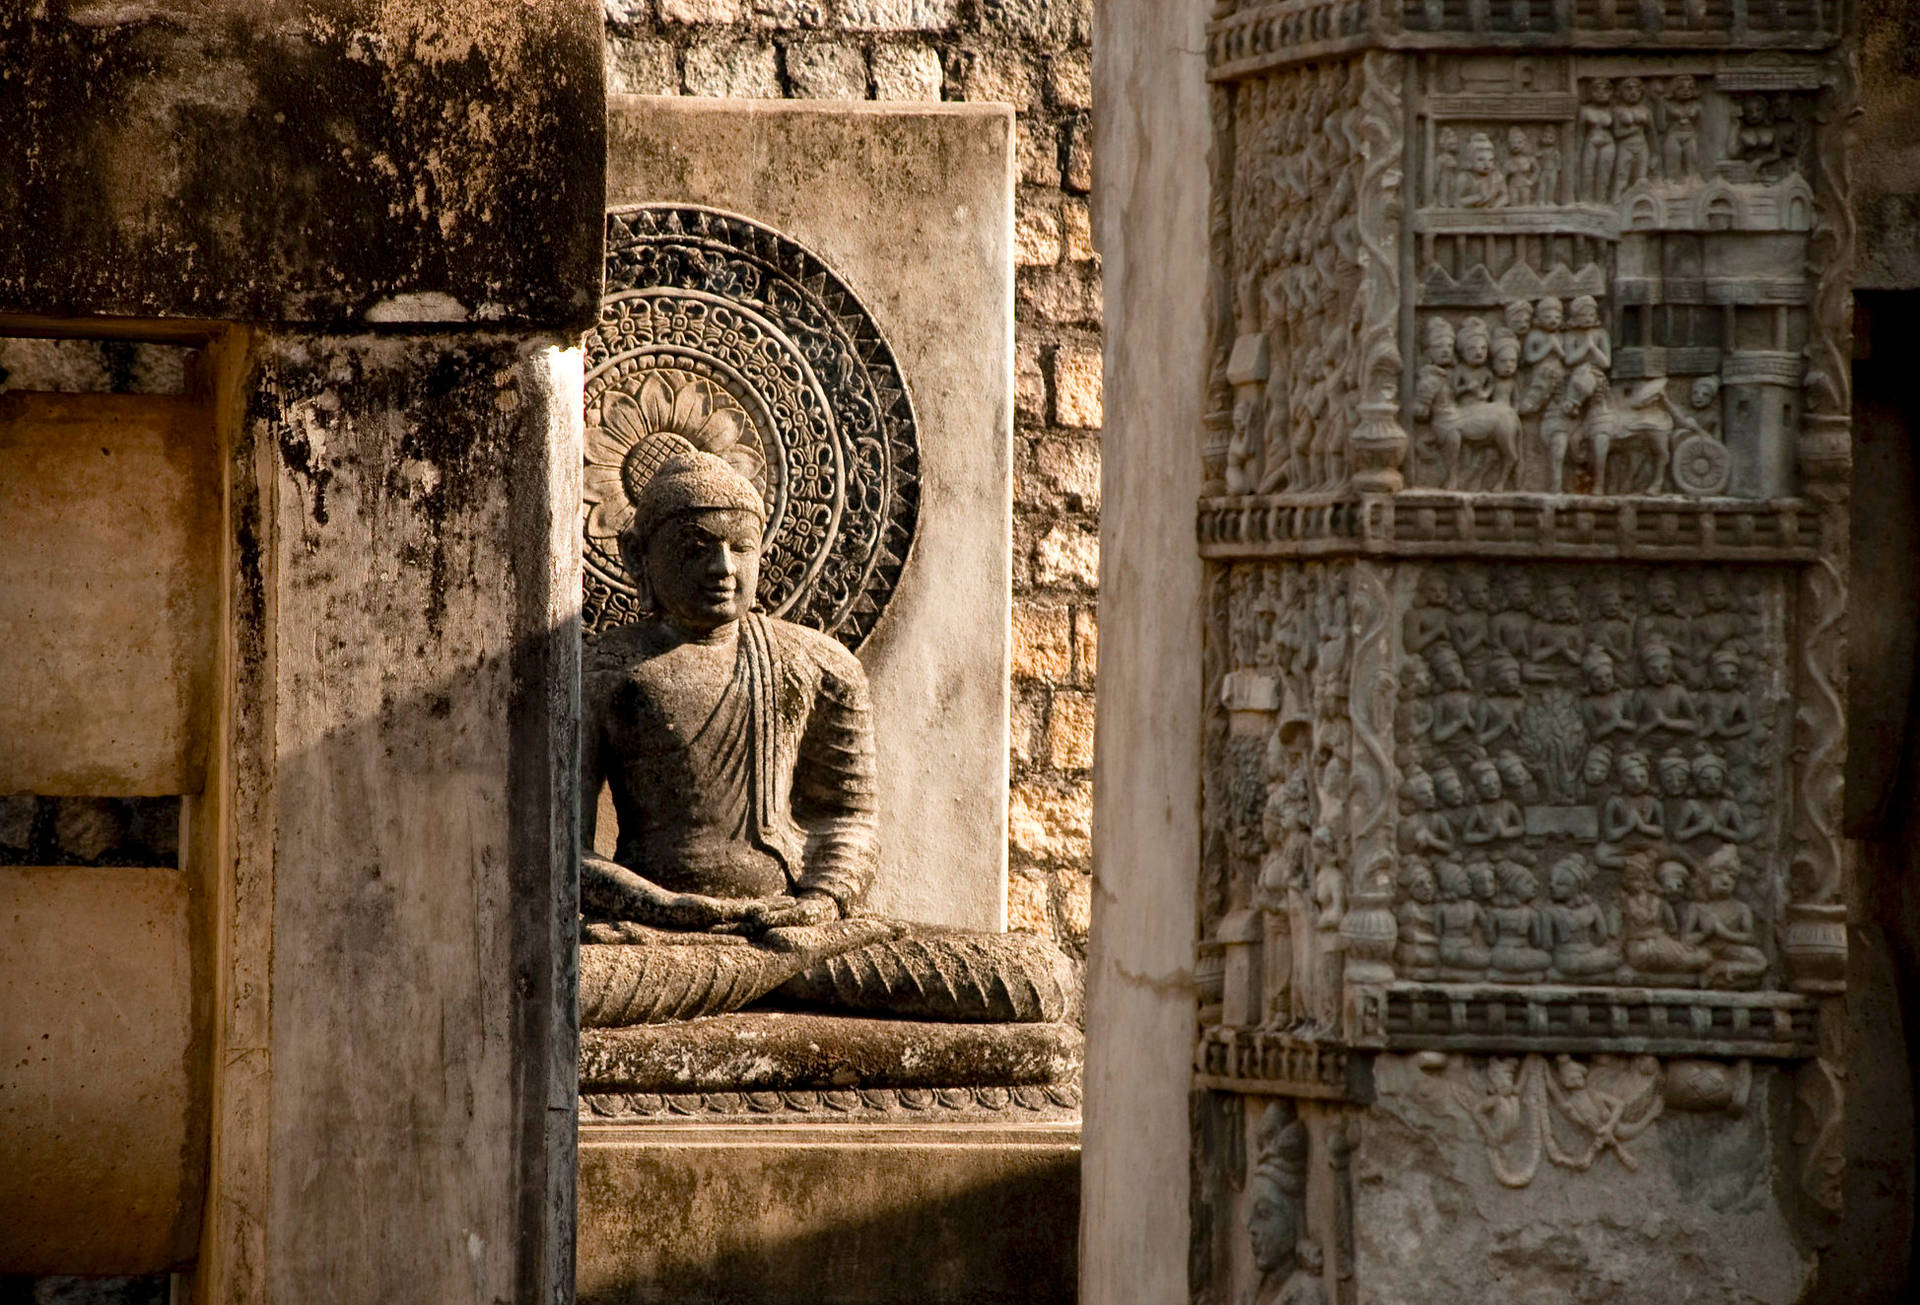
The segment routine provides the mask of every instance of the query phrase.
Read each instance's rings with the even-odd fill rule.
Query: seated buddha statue
[[[862,902],[880,864],[876,817],[884,783],[876,766],[867,678],[856,656],[826,634],[753,611],[767,511],[758,490],[723,459],[688,447],[664,463],[633,497],[635,516],[618,541],[647,616],[601,635],[586,649],[583,679],[583,794],[581,1020],[589,1028],[659,1023],[736,1011],[769,997],[789,1007],[919,1019],[1004,1022],[1057,1021],[1069,1015],[1078,985],[1071,963],[1058,946],[1035,936],[972,933],[863,915]],[[594,852],[595,803],[604,784],[619,825],[612,857]]]

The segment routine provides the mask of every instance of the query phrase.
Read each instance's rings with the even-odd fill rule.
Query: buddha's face
[[[668,521],[654,532],[645,547],[646,573],[656,604],[672,621],[696,633],[709,633],[745,616],[754,602],[761,560],[761,522],[751,513],[736,509],[715,509],[685,513]]]

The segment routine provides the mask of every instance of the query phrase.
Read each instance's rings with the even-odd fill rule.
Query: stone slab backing
[[[1074,1299],[1079,1133],[1073,1125],[823,1126],[750,1124],[669,1128],[582,1125],[578,1299],[585,1305],[650,1305],[717,1300],[789,1305],[1041,1305]]]
[[[1012,377],[1012,117],[1005,109],[983,106],[827,107],[614,95],[609,101],[608,205],[685,202],[731,211],[772,227],[817,254],[858,294],[891,343],[908,387],[919,425],[922,489],[917,536],[901,582],[860,654],[871,678],[881,792],[881,870],[866,903],[874,912],[911,920],[993,930],[1005,928]]]
[[[195,1225],[197,1166],[181,1164],[182,1154],[197,1141],[194,1119],[200,1105],[188,1063],[200,1053],[193,1031],[187,876],[178,869],[150,867],[11,867],[0,870],[0,1155],[0,1273],[162,1271],[190,1253]]]
[[[218,486],[212,414],[199,404],[171,396],[14,393],[0,400],[0,540],[0,584],[9,634],[0,647],[0,792],[113,796],[179,794],[198,790],[207,746],[204,721],[212,674]]]

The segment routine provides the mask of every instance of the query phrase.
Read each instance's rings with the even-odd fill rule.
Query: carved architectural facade
[[[1355,1300],[1355,1148],[1410,1124],[1480,1148],[1497,1187],[1526,1188],[1546,1171],[1641,1170],[1650,1131],[1690,1136],[1797,1099],[1794,1155],[1811,1209],[1836,1210],[1844,1070],[1845,870],[1837,822],[1843,748],[1851,259],[1845,136],[1853,84],[1832,6],[1743,3],[1224,3],[1212,22],[1211,356],[1198,539],[1208,570],[1201,916],[1194,1298],[1205,1302]]]

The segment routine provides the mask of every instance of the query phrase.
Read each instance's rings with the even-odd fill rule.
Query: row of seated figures
[[[583,1093],[764,1093],[1030,1085],[1073,1081],[1079,1072],[1078,977],[1066,953],[1042,937],[957,931],[864,915],[861,903],[880,863],[875,824],[885,778],[876,773],[866,677],[857,659],[830,636],[752,611],[766,511],[758,490],[722,459],[687,448],[634,494],[634,518],[620,539],[651,615],[603,634],[587,648],[584,680],[581,1016]],[[594,806],[604,785],[618,821],[612,856],[595,852]]]

